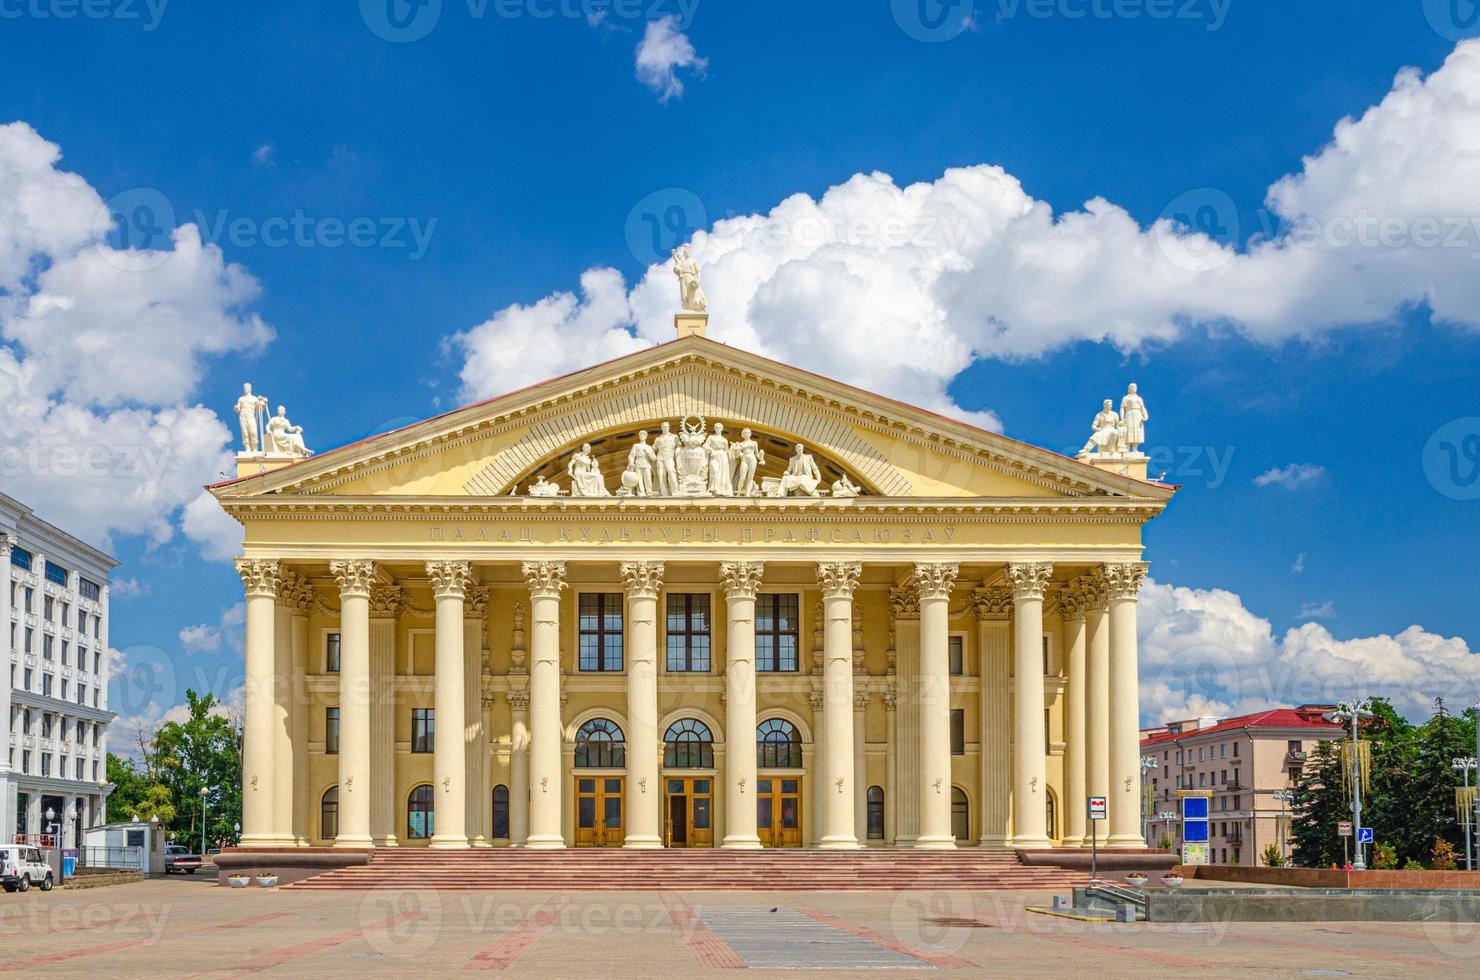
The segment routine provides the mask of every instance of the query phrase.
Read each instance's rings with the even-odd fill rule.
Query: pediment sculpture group
[[[704,418],[690,417],[681,421],[676,433],[671,422],[662,422],[659,434],[650,441],[648,430],[640,431],[628,454],[627,464],[615,494],[609,491],[589,441],[570,457],[566,469],[570,481],[569,496],[578,498],[623,497],[821,497],[824,477],[803,443],[798,443],[782,477],[757,479],[758,470],[766,461],[765,453],[750,428],[742,428],[739,440],[731,442],[722,423],[707,427]],[[531,497],[560,497],[561,488],[541,475],[527,489]],[[861,489],[844,474],[828,488],[834,498],[859,496]]]
[[[1131,383],[1126,394],[1121,400],[1119,412],[1114,411],[1112,399],[1104,399],[1101,412],[1096,415],[1091,436],[1077,456],[1081,459],[1092,457],[1105,458],[1142,458],[1141,447],[1146,441],[1146,424],[1149,420],[1149,413],[1135,383]]]
[[[244,455],[259,455],[298,458],[308,458],[314,452],[306,447],[301,426],[294,425],[287,416],[285,407],[279,404],[276,415],[268,415],[269,399],[254,393],[251,384],[243,384],[243,393],[234,406],[239,422]]]

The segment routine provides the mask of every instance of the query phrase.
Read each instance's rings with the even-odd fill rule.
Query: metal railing
[[[1113,906],[1130,905],[1134,907],[1138,919],[1144,919],[1147,913],[1148,903],[1144,893],[1116,882],[1097,878],[1091,881],[1085,891],[1086,899],[1098,899],[1108,902]]]
[[[133,870],[144,871],[144,848],[123,846],[121,847],[86,847],[79,851],[79,865],[83,867]]]

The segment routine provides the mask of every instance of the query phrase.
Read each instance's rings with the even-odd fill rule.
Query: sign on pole
[[[1100,821],[1107,819],[1107,797],[1101,796],[1092,796],[1088,798],[1088,818],[1092,821]]]
[[[1338,823],[1338,836],[1346,838],[1353,836],[1353,823],[1345,821]]]
[[[1358,844],[1368,845],[1374,843],[1374,828],[1366,827],[1357,828],[1357,840]]]

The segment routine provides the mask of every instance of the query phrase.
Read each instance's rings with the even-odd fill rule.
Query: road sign
[[[1107,817],[1107,798],[1102,796],[1092,796],[1088,798],[1088,818],[1093,821],[1105,820]]]
[[[1348,838],[1353,836],[1353,824],[1350,822],[1339,822],[1338,827],[1338,836]]]
[[[1374,841],[1374,832],[1373,828],[1367,827],[1362,827],[1357,829],[1357,842],[1360,844],[1372,844]]]

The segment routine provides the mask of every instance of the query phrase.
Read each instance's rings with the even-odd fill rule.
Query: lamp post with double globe
[[[1143,756],[1140,761],[1140,766],[1142,778],[1141,805],[1141,811],[1143,826],[1143,838],[1150,847],[1151,802],[1149,798],[1147,778],[1149,773],[1160,767],[1158,761],[1152,756]]]
[[[1291,790],[1275,790],[1272,794],[1273,798],[1279,802],[1281,806],[1279,821],[1280,847],[1282,863],[1288,864],[1288,838],[1287,805],[1293,803],[1295,796]]]
[[[1474,827],[1469,810],[1467,808],[1463,814],[1462,826],[1464,831],[1465,841],[1465,852],[1466,870],[1473,870],[1473,837]],[[1477,757],[1460,757],[1452,759],[1452,768],[1462,773],[1464,788],[1468,790],[1470,783],[1470,773],[1477,769]]]
[[[1354,701],[1341,701],[1330,718],[1341,724],[1350,723],[1352,742],[1350,779],[1353,790],[1353,801],[1351,806],[1357,838],[1355,848],[1354,870],[1361,871],[1366,870],[1365,851],[1360,836],[1362,826],[1361,769],[1359,727],[1361,720],[1373,717],[1371,698],[1365,698]]]

